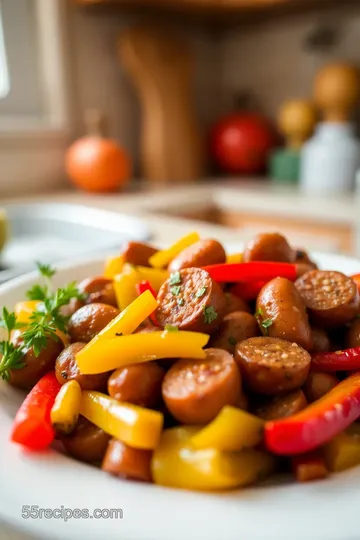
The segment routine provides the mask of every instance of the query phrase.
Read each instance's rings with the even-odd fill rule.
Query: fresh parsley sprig
[[[262,310],[260,307],[254,315],[259,325],[263,330],[263,333],[267,336],[269,332],[268,330],[271,325],[273,324],[273,320],[269,318],[265,319],[264,320],[264,315]]]
[[[24,353],[22,349],[15,346],[10,340],[12,331],[18,329],[23,328],[24,324],[17,321],[15,313],[8,311],[6,307],[3,307],[2,314],[0,321],[0,327],[5,329],[7,333],[7,339],[0,342],[0,352],[2,356],[0,363],[0,377],[7,381],[10,379],[10,370],[17,369],[21,369],[24,365],[23,359]]]

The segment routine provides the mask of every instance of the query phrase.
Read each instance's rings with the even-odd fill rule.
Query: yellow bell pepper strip
[[[227,264],[236,263],[242,263],[243,261],[243,253],[235,253],[233,254],[228,254],[226,258],[226,262]]]
[[[96,345],[110,339],[114,338],[118,336],[131,334],[144,321],[154,312],[158,305],[158,303],[150,291],[146,291],[139,296],[101,331],[81,350],[85,351],[91,349]]]
[[[171,331],[158,331],[149,333],[126,335],[99,341],[79,351],[76,357],[76,361],[82,374],[95,374],[110,371],[126,365],[167,358],[197,358],[201,359],[205,358],[205,353],[203,347],[208,343],[209,335],[196,332],[179,331],[175,332]]]
[[[360,464],[360,426],[355,424],[347,430],[337,435],[323,447],[323,450],[325,461],[330,471],[335,472],[339,472],[351,468]]]
[[[273,453],[281,455],[292,455],[306,453],[326,443],[339,433],[343,431],[360,416],[360,373],[356,373],[341,382],[321,398],[293,416],[278,420],[270,421],[265,424],[265,440],[267,448]]]
[[[55,401],[50,414],[51,422],[56,432],[66,435],[72,432],[77,423],[80,410],[81,398],[81,388],[79,384],[76,380],[72,380],[65,383],[61,388],[55,399]]]
[[[83,391],[81,401],[80,413],[94,424],[102,429],[107,433],[126,444],[134,448],[146,449],[150,450],[156,448],[159,443],[163,426],[163,414],[159,412],[123,402],[120,402],[106,395],[96,391]]]
[[[29,301],[24,301],[16,303],[14,310],[17,320],[17,322],[24,323],[28,323],[33,312],[38,309],[42,302],[35,300],[27,300]]]
[[[169,276],[169,272],[166,270],[154,268],[145,267],[141,266],[137,266],[136,269],[140,277],[139,281],[148,281],[156,292],[158,292],[163,283],[167,280]]]
[[[156,253],[149,258],[149,263],[152,267],[160,269],[166,267],[170,262],[173,259],[182,251],[193,244],[199,241],[200,237],[198,233],[194,232],[183,237],[167,249],[161,250]]]
[[[124,269],[122,273],[114,277],[114,288],[118,305],[121,311],[124,309],[136,299],[138,295],[136,288],[137,284],[143,281],[148,281],[157,293],[161,286],[167,280],[168,276],[167,271],[143,267],[133,267],[129,265],[124,265]]]
[[[191,438],[191,443],[195,448],[200,449],[212,448],[221,451],[239,451],[245,448],[253,447],[260,443],[263,437],[264,421],[259,418],[240,409],[230,406],[225,406],[213,421],[202,429]]]
[[[198,428],[183,426],[165,430],[162,435],[160,443],[153,453],[151,466],[153,479],[156,484],[177,488],[208,491],[235,488],[251,484],[264,478],[271,473],[274,467],[274,458],[270,455],[263,452],[252,450],[244,450],[240,452],[223,452],[216,449],[198,450],[189,443]]]
[[[327,477],[329,472],[327,468],[323,457],[319,451],[314,451],[309,453],[298,456],[292,458],[292,466],[297,482],[305,482],[317,480]]]
[[[122,272],[124,264],[124,258],[121,254],[120,256],[114,257],[109,257],[106,261],[104,271],[104,277],[108,278],[109,279],[114,279],[114,277]]]

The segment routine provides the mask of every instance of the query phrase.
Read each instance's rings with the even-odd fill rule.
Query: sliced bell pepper
[[[157,331],[152,333],[127,335],[100,341],[79,351],[76,357],[76,361],[82,374],[93,374],[106,372],[129,364],[146,362],[148,361],[167,358],[205,358],[205,353],[203,347],[208,343],[209,335],[196,332],[179,331],[175,332],[169,331]]]
[[[240,452],[224,452],[214,449],[199,450],[194,448],[190,441],[198,428],[182,426],[165,430],[162,435],[160,443],[153,453],[151,468],[154,482],[159,485],[192,490],[202,490],[207,491],[234,488],[251,484],[266,477],[274,469],[274,461],[273,457],[263,452],[252,450],[244,450]]]
[[[39,450],[44,449],[50,445],[54,438],[55,433],[51,423],[50,414],[52,408],[56,397],[61,387],[57,380],[54,372],[50,372],[40,379],[26,397],[16,414],[13,424],[11,435],[11,440],[28,448],[34,450]]]
[[[151,268],[141,267],[134,267],[128,264],[124,266],[124,272],[114,277],[114,288],[119,308],[122,310],[126,308],[129,304],[135,300],[138,296],[136,288],[137,284],[143,281],[148,281],[151,285],[153,289],[157,292],[168,277],[168,272],[163,270],[159,270]]]
[[[266,283],[265,281],[252,281],[248,282],[240,282],[233,286],[231,288],[229,291],[236,296],[245,300],[252,300],[256,299],[261,289]]]
[[[360,347],[356,347],[332,352],[317,353],[312,358],[312,366],[317,369],[323,371],[343,371],[360,370]]]
[[[140,295],[147,291],[151,293],[155,299],[157,299],[157,295],[155,291],[152,287],[150,283],[147,281],[142,281],[136,285],[137,293]],[[159,325],[154,312],[148,315],[151,321],[154,326],[159,326]]]
[[[316,451],[302,455],[297,456],[292,459],[292,465],[294,473],[298,482],[305,482],[317,480],[325,478],[329,472],[326,466],[325,461],[323,457],[320,452]]]
[[[266,282],[276,277],[283,277],[295,282],[297,276],[296,265],[294,264],[277,262],[252,262],[233,264],[221,264],[211,265],[203,267],[216,282],[233,282],[258,281],[264,281]]]
[[[137,329],[140,324],[148,318],[150,314],[154,312],[158,304],[158,302],[150,291],[146,291],[138,297],[102,330],[81,350],[83,351],[87,351],[107,340],[114,338],[120,335],[126,335],[130,334]]]
[[[221,451],[237,451],[255,446],[263,439],[264,421],[257,417],[237,408],[230,406],[225,406],[213,421],[198,432],[191,438],[191,443],[195,448],[200,449],[212,448]]]
[[[226,258],[226,262],[227,264],[238,263],[242,263],[243,261],[243,253],[235,253],[233,254],[228,254]]]
[[[94,424],[102,429],[107,433],[119,440],[132,447],[151,450],[157,446],[160,440],[163,424],[163,414],[159,412],[134,405],[126,403],[122,403],[104,394],[94,391],[83,391],[81,402],[80,413]]]
[[[356,373],[341,382],[323,397],[313,403],[295,415],[281,420],[270,421],[265,424],[265,440],[267,448],[276,454],[283,455],[294,455],[308,452],[322,445],[339,433],[343,431],[360,416],[360,373]]]
[[[76,425],[80,411],[81,397],[81,388],[79,384],[76,380],[72,380],[65,383],[60,389],[55,399],[55,401],[50,414],[52,424],[56,432],[63,434],[68,434],[72,432]]]
[[[200,240],[199,233],[193,232],[183,237],[167,249],[159,251],[150,257],[149,263],[152,267],[160,269],[160,268],[164,268],[182,251],[193,244]]]
[[[357,274],[351,276],[351,277],[355,283],[356,283],[360,293],[360,275],[359,273]]]
[[[323,448],[324,455],[327,466],[333,472],[339,472],[351,468],[360,464],[360,425],[353,425],[347,430],[337,435],[326,444]]]
[[[109,257],[106,261],[104,271],[104,277],[108,278],[109,279],[114,279],[114,277],[122,272],[124,264],[124,258],[121,254],[120,256],[114,257]]]

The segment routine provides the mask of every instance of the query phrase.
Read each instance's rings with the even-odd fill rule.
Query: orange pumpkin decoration
[[[129,157],[116,141],[104,137],[101,132],[101,117],[97,111],[89,111],[86,115],[86,121],[88,134],[74,142],[69,148],[66,154],[65,165],[66,171],[71,181],[79,188],[86,191],[99,193],[115,191],[124,186],[129,182],[131,174],[131,162]]]

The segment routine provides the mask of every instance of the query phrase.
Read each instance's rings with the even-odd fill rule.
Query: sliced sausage
[[[80,292],[86,296],[85,301],[86,304],[99,303],[107,304],[112,306],[117,307],[117,302],[113,285],[113,281],[103,276],[94,276],[86,279],[79,283],[78,288]]]
[[[225,307],[225,300],[223,292],[217,283],[213,281],[209,274],[204,270],[197,268],[188,268],[172,274],[168,280],[161,287],[157,297],[159,305],[156,311],[156,316],[158,321],[161,326],[170,325],[179,327],[182,330],[188,330],[208,333],[218,328],[223,318]]]
[[[312,267],[312,269],[316,269],[318,268],[315,262],[311,259],[306,251],[302,249],[297,249],[295,253],[295,263],[301,264],[305,264]]]
[[[314,353],[323,352],[327,352],[331,350],[331,343],[328,334],[323,330],[317,328],[313,328],[311,329],[312,337],[312,352]]]
[[[116,439],[112,438],[109,443],[102,463],[102,469],[105,471],[117,476],[124,478],[148,482],[152,482],[151,469],[150,464],[151,466],[152,451],[133,448]]]
[[[55,372],[58,382],[63,385],[70,380],[76,380],[83,390],[105,390],[109,373],[94,374],[90,375],[81,374],[76,361],[76,354],[85,347],[85,343],[77,342],[65,348],[57,358],[55,366]]]
[[[299,412],[307,406],[307,401],[303,391],[299,389],[285,395],[282,395],[271,398],[266,402],[260,405],[255,411],[256,415],[266,420],[274,420],[289,417]]]
[[[161,387],[165,372],[160,366],[155,363],[150,362],[148,363],[131,365],[117,369],[112,374],[108,380],[108,392],[110,396],[120,401],[123,401],[150,408],[155,407],[159,402],[161,398]]]
[[[229,352],[233,355],[236,344],[248,338],[257,336],[260,334],[257,321],[254,316],[246,312],[238,311],[229,314],[225,316],[217,332],[213,337],[211,341],[211,347],[227,350]]]
[[[241,311],[250,313],[251,311],[250,307],[246,301],[236,296],[230,292],[225,292],[224,294],[226,303],[224,316],[225,315],[235,312],[236,311]]]
[[[80,417],[74,431],[68,436],[60,438],[65,449],[70,455],[83,462],[94,463],[101,462],[105,454],[109,441],[111,437],[100,428],[96,426],[80,415]]]
[[[123,248],[121,254],[124,260],[124,262],[138,266],[149,266],[149,258],[157,252],[158,250],[152,246],[144,243],[136,242],[131,241],[127,243]]]
[[[347,332],[345,340],[345,344],[346,348],[349,348],[360,347],[360,319],[355,319],[352,323],[348,331]]]
[[[327,373],[311,371],[308,375],[307,379],[304,386],[304,391],[308,400],[311,402],[318,400],[326,394],[336,386],[340,382],[335,375],[331,373]]]
[[[258,296],[256,306],[260,328],[263,334],[271,337],[275,337],[298,343],[301,346],[307,350],[311,350],[312,346],[312,336],[304,301],[294,284],[290,281],[284,278],[278,277],[268,282],[261,290]]]
[[[213,239],[203,239],[186,248],[176,257],[171,261],[168,267],[169,272],[175,272],[187,268],[201,267],[214,264],[224,263],[226,260],[226,254],[222,245],[217,241]]]
[[[86,343],[92,340],[100,331],[106,327],[108,323],[116,317],[120,313],[118,309],[106,304],[94,303],[82,307],[73,314],[69,321],[68,330],[73,342],[82,342]]]
[[[186,424],[205,424],[213,420],[225,405],[235,405],[241,397],[241,379],[238,367],[230,354],[224,350],[216,349],[206,349],[206,359],[181,359],[172,366],[165,376],[162,388],[162,392],[165,403],[171,414],[180,422]]]
[[[267,395],[275,395],[281,393],[286,393],[301,387],[304,383],[309,371],[311,358],[309,353],[295,342],[292,343],[281,339],[269,337],[253,337],[238,344],[235,349],[235,359],[239,366],[243,377],[249,388],[254,392]]]
[[[285,237],[278,233],[263,233],[256,236],[246,244],[243,256],[243,262],[258,261],[275,261],[292,263],[295,262],[296,254],[287,241]]]
[[[38,356],[35,356],[33,348],[24,348],[24,358],[23,356],[24,367],[20,369],[10,370],[10,384],[19,388],[26,389],[31,389],[45,374],[54,369],[56,359],[63,349],[64,347],[63,343],[59,338],[58,342],[48,337],[46,347],[41,350]],[[23,342],[20,331],[15,331],[11,341],[16,347],[23,347]]]
[[[313,270],[305,274],[296,281],[296,286],[304,300],[307,308],[309,309],[315,325],[325,328],[333,328],[338,326],[342,326],[352,321],[358,312],[359,308],[359,295],[356,283],[349,277],[340,272],[330,271]]]

